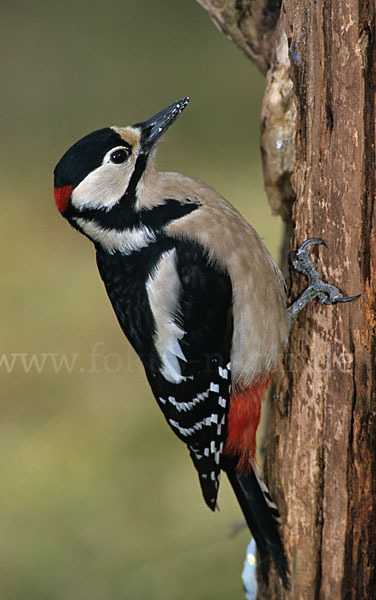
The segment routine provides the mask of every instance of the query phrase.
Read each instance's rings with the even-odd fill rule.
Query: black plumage
[[[209,259],[199,245],[192,242],[177,241],[161,235],[156,242],[127,257],[119,253],[110,254],[97,247],[97,261],[99,270],[121,328],[141,359],[154,395],[169,425],[177,436],[188,445],[193,462],[198,471],[204,497],[210,508],[214,509],[216,504],[220,466],[219,456],[225,440],[230,390],[230,353],[232,329],[231,309],[232,289],[229,276]],[[146,292],[146,282],[161,256],[174,247],[177,252],[177,269],[182,287],[177,320],[185,332],[181,345],[186,361],[180,359],[179,363],[185,380],[178,384],[167,381],[160,373],[161,361],[155,348],[154,339],[156,327]],[[197,397],[206,393],[204,401]]]

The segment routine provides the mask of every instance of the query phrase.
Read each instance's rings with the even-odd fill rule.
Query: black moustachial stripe
[[[144,225],[155,231],[161,230],[169,223],[174,220],[181,218],[199,208],[200,203],[191,201],[180,201],[173,199],[166,199],[164,203],[156,206],[150,209],[135,210],[133,201],[128,201],[128,197],[123,197],[121,201],[109,211],[97,209],[84,208],[79,210],[71,205],[66,209],[65,217],[75,226],[73,219],[78,217],[89,221],[93,221],[103,228],[118,231],[122,231]]]
[[[183,202],[172,199],[166,199],[164,203],[151,209],[141,209],[140,216],[141,223],[155,230],[160,230],[172,221],[179,219],[189,214],[199,208],[200,204],[198,202],[188,201],[189,200]]]

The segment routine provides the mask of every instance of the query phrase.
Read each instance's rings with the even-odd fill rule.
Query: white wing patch
[[[181,291],[181,284],[176,267],[176,249],[174,248],[164,253],[161,257],[154,272],[149,277],[146,284],[146,289],[151,309],[155,320],[156,330],[154,342],[162,364],[160,371],[167,381],[178,384],[186,379],[182,374],[178,359],[186,361],[179,342],[185,334],[184,330],[176,324],[175,319],[179,312],[179,298]]]

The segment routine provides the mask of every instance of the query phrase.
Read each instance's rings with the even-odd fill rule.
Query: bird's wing
[[[229,275],[206,257],[203,249],[197,243],[176,241],[174,247],[163,253],[146,283],[146,290],[154,320],[154,343],[160,359],[159,369],[152,371],[145,366],[150,385],[168,423],[178,437],[188,445],[193,462],[198,472],[204,497],[210,508],[215,509],[219,482],[220,458],[225,441],[231,382],[230,357],[232,330],[232,290]]]

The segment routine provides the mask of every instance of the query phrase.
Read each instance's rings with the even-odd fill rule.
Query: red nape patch
[[[59,188],[54,188],[54,194],[56,205],[60,213],[64,213],[73,190],[73,185],[67,185]]]
[[[254,384],[243,390],[235,392],[231,394],[228,419],[227,436],[224,453],[233,456],[239,456],[239,460],[236,468],[240,473],[245,474],[249,471],[251,467],[249,458],[254,458],[256,450],[256,431],[259,424],[262,399],[270,381],[270,376],[269,378],[256,381]]]

